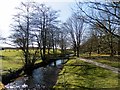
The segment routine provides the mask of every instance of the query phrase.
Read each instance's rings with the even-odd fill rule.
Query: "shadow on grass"
[[[92,57],[87,56],[82,58],[97,60],[102,59],[111,61],[115,61],[120,62],[120,59],[119,61],[120,57],[120,56],[112,56],[114,57],[108,56],[90,56]]]
[[[65,83],[67,84],[59,83],[56,85],[61,86],[63,87],[61,88],[57,88],[57,90],[119,90],[120,88],[119,87],[113,88],[90,88],[86,87],[73,84]],[[70,86],[73,86],[73,88],[70,88]],[[75,87],[75,88],[74,89],[74,87]],[[55,88],[55,90],[56,90],[56,89]]]
[[[57,83],[58,88],[61,87],[66,89],[64,90],[66,90],[67,87],[68,89],[69,90],[69,88],[78,88],[78,90],[104,90],[104,88],[109,90],[119,90],[118,87],[119,87],[118,82],[119,78],[117,74],[112,73],[112,72],[99,67],[97,67],[93,65],[87,63],[79,62],[75,63],[75,61],[72,61],[74,62],[65,65],[64,68],[60,74],[60,76],[58,80],[58,85]],[[63,77],[65,78],[62,78]]]

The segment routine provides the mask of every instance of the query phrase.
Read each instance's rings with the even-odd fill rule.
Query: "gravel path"
[[[99,63],[89,59],[80,58],[80,60],[90,63],[103,68],[110,70],[115,73],[120,74],[120,69],[118,68],[113,67],[105,64]]]

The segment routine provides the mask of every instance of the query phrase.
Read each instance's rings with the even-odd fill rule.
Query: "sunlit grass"
[[[81,57],[91,57],[104,56],[108,56],[109,57],[111,55],[107,54],[101,54],[93,53],[92,51],[91,56],[88,54],[90,53],[84,53],[80,54]]]
[[[1,56],[2,56],[0,60],[1,61],[1,65],[2,73],[0,74],[2,74],[8,73],[8,69],[9,70],[13,71],[18,69],[22,67],[23,66],[23,62],[21,58],[21,51],[19,50],[20,51],[16,50],[12,50],[9,49],[5,50],[0,50]]]
[[[120,68],[120,59],[119,61],[120,56],[114,55],[116,56],[110,57],[110,55],[102,54],[92,54],[91,56],[85,55],[87,54],[82,54],[81,57],[94,60],[94,61],[99,62],[104,64],[109,65],[113,67]]]
[[[120,62],[112,61],[101,59],[97,60],[94,61],[99,62],[113,67],[120,68]]]
[[[8,72],[9,70],[13,71],[18,69],[22,67],[24,65],[23,61],[22,52],[21,50],[17,50],[7,49],[5,50],[1,50],[0,52],[2,57],[1,58],[1,65],[2,73],[1,74],[9,73]]]
[[[23,54],[22,50],[12,49],[6,49],[4,50],[0,50],[0,57],[1,55],[0,62],[0,69],[2,69],[2,74],[6,73],[7,72],[9,71],[7,70],[12,70],[12,71],[16,70],[20,68],[24,65],[24,63],[23,59],[24,61]],[[30,54],[34,54],[34,53],[36,50],[35,49],[33,50],[31,49],[29,50]],[[34,63],[39,63],[43,61],[39,58],[36,62]],[[58,54],[61,53],[60,50],[57,50],[56,54],[57,52]],[[40,57],[39,49],[37,55],[39,57]],[[51,55],[53,51],[52,50],[51,48],[50,51]],[[47,53],[47,50],[46,51]]]
[[[59,77],[57,83],[54,87],[55,88],[84,88],[86,90],[85,88],[114,88],[119,87],[118,81],[120,81],[118,78],[118,74],[116,74],[108,70],[95,66],[91,64],[89,64],[85,62],[79,60],[75,60],[75,59],[73,60],[69,60],[62,70],[59,74]]]
[[[13,56],[17,56],[21,55],[21,50],[12,50],[8,49],[6,50],[2,50],[0,51],[3,57],[4,56],[11,57],[11,56],[15,57]]]
[[[23,66],[23,63],[20,61],[15,60],[13,61],[4,61],[3,59],[2,64],[2,68],[3,70],[7,70],[11,69],[14,70],[18,69]]]

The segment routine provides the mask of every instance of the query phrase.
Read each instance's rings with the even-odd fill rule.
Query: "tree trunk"
[[[63,47],[63,44],[62,42],[61,49],[61,50],[62,55],[64,51]]]
[[[113,45],[112,38],[111,41],[109,48],[110,46],[110,56],[112,56],[113,58],[114,54]]]
[[[97,53],[100,54],[100,45],[98,45],[98,48]]]
[[[76,45],[75,43],[73,47],[74,51],[74,56],[76,56]]]
[[[120,39],[119,37],[118,44],[118,55],[120,55]]]
[[[48,47],[48,54],[50,54],[50,47]]]
[[[56,67],[56,61],[52,62],[54,63],[54,67]]]
[[[92,48],[93,42],[91,40],[89,52],[89,57],[91,57],[93,46]]]
[[[77,46],[77,57],[79,57],[79,46]]]
[[[52,44],[53,50],[53,55],[55,53],[54,42],[53,40],[53,46]]]
[[[114,57],[112,56],[114,56],[113,43],[113,35],[111,35],[110,42],[110,56]]]
[[[110,56],[114,57],[112,56],[114,56],[114,52],[113,47],[111,47]]]
[[[45,59],[46,48],[46,44],[45,37],[44,35],[43,42],[43,52],[42,57],[41,55],[43,62]]]
[[[55,51],[57,54],[57,45],[55,43]]]

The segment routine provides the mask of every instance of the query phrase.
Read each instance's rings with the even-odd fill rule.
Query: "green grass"
[[[1,74],[9,73],[8,72],[8,70],[11,70],[9,69],[14,70],[21,68],[23,65],[23,63],[21,57],[21,53],[22,55],[21,50],[17,51],[18,50],[12,50],[6,49],[8,50],[4,50],[0,51],[0,56],[4,56],[0,59],[1,65],[1,69],[3,70]]]
[[[2,56],[2,58],[0,58],[0,69],[2,69],[2,73],[0,74],[4,74],[8,72],[8,70],[12,69],[10,70],[16,70],[22,67],[24,64],[23,62],[22,51],[20,50],[7,49],[5,49],[7,50],[0,50],[0,56]],[[38,60],[34,63],[39,63],[43,61],[40,59]],[[30,53],[32,54],[35,52],[32,50],[30,50]],[[57,50],[58,55],[60,52],[60,50]],[[50,51],[51,55],[52,53],[52,48]],[[39,52],[37,56],[41,55],[39,54]],[[46,51],[47,53],[47,50]]]
[[[120,81],[118,78],[118,74],[116,74],[108,70],[101,68],[85,62],[78,60],[72,59],[74,60],[69,60],[65,65],[61,72],[60,71],[59,75],[56,85],[55,84],[54,88],[65,88],[63,89],[70,88],[83,88],[83,90],[86,90],[88,88],[114,88],[118,87],[118,81]]]
[[[100,54],[102,55],[96,54],[92,54],[90,58],[88,55],[84,54],[80,56],[87,59],[91,59],[97,62],[99,62],[113,67],[120,68],[120,58],[119,60],[120,57],[118,56],[111,57],[108,55]]]
[[[94,61],[99,62],[113,67],[120,68],[120,62],[112,61],[101,59],[97,60]]]
[[[6,50],[1,50],[0,52],[0,56],[4,56],[1,58],[0,57],[0,61],[1,67],[0,67],[3,71],[2,74],[4,74],[8,72],[8,70],[12,69],[10,70],[16,70],[20,68],[24,65],[23,61],[22,52],[21,50],[12,50],[8,49]],[[40,61],[42,60],[37,60],[37,62],[36,63],[42,62]],[[33,52],[32,50],[31,53]]]

